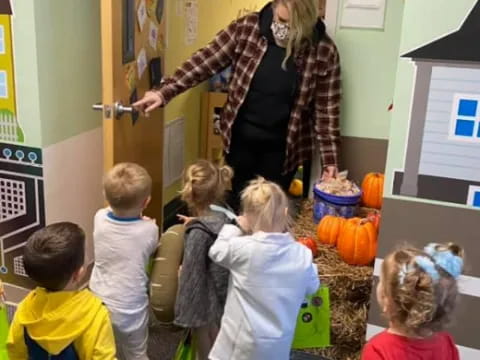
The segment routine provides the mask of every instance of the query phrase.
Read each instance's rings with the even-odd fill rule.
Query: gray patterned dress
[[[213,324],[219,324],[223,313],[227,294],[229,271],[212,262],[208,255],[209,250],[215,241],[224,224],[230,222],[224,214],[215,212],[211,215],[192,220],[187,226],[185,237],[185,247],[175,308],[175,324],[182,327],[195,328]]]

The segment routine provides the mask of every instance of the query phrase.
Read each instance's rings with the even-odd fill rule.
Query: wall
[[[48,0],[25,0],[14,2],[13,33],[14,66],[18,120],[24,132],[24,139],[10,144],[0,143],[0,176],[9,182],[10,189],[2,187],[1,191],[13,191],[19,210],[10,215],[6,214],[4,203],[0,211],[0,236],[3,254],[0,269],[2,280],[6,281],[7,300],[15,305],[25,293],[22,287],[28,288],[31,284],[22,271],[21,260],[22,244],[32,232],[52,222],[63,221],[77,222],[84,230],[87,236],[87,261],[92,258],[91,238],[94,212],[103,204],[101,185],[103,166],[101,116],[91,110],[91,105],[101,99],[100,16],[99,2],[95,0],[83,0],[79,2]],[[5,159],[4,148],[12,152],[10,159]]]
[[[101,113],[92,111],[91,106],[102,99],[101,87],[100,2],[93,0],[84,0],[80,2],[59,2],[54,0],[35,2],[36,46],[37,50],[40,117],[45,166],[45,184],[46,222],[73,221],[79,223],[91,238],[94,212],[102,205],[101,179],[103,168]],[[89,242],[87,253],[89,258],[94,256]]]
[[[358,181],[368,171],[384,171],[391,116],[387,109],[393,98],[394,87],[404,0],[391,0],[387,2],[385,31],[338,28],[334,38],[340,52],[342,64],[344,97],[341,122],[344,145],[342,165],[350,170],[354,179]],[[169,21],[168,25],[169,39],[166,60],[166,73],[171,74],[177,66],[197,49],[212,39],[216,32],[235,18],[242,9],[260,9],[268,0],[230,1],[213,0],[206,2],[198,1],[200,10],[198,39],[192,46],[185,46],[183,38],[184,34],[185,18],[177,16],[175,4],[169,3]],[[190,163],[198,157],[199,141],[200,94],[207,89],[204,84],[180,96],[166,107],[166,120],[170,121],[184,115],[186,122],[186,135],[185,144],[186,163]],[[165,196],[166,203],[175,197],[179,188],[178,182],[167,189]],[[339,0],[339,9],[341,9],[344,0]],[[359,154],[364,157],[359,160]]]
[[[100,7],[99,2],[94,0],[72,1],[59,2],[55,0],[43,0],[35,3],[36,42],[38,62],[38,79],[40,99],[40,112],[42,127],[42,145],[45,147],[81,133],[101,126],[101,116],[91,110],[91,105],[101,100],[100,36]]]
[[[393,98],[396,71],[398,59],[398,50],[402,23],[404,0],[388,0],[385,15],[385,25],[384,30],[343,28],[339,26],[343,8],[346,0],[338,0],[339,4],[337,20],[338,24],[335,39],[341,58],[343,78],[343,99],[341,117],[342,143],[341,169],[348,169],[350,178],[359,183],[367,172],[384,172],[385,168],[391,119],[391,114],[388,110]]]
[[[185,17],[177,15],[175,2],[171,1],[168,4],[168,45],[166,53],[166,74],[170,76],[176,68],[194,52],[212,40],[217,32],[226,26],[245,10],[260,10],[269,0],[212,0],[208,1],[198,0],[199,11],[198,37],[194,44],[187,46],[184,41]],[[202,92],[207,91],[206,83],[177,97],[165,108],[165,118],[167,122],[183,116],[185,120],[185,160],[187,164],[192,162],[199,157],[199,142],[201,98]],[[179,182],[166,189],[163,202],[167,203],[178,195]]]
[[[342,110],[342,135],[347,136],[381,139],[389,139],[391,113],[387,110],[393,99],[398,56],[400,35],[401,31],[404,0],[388,0],[387,4],[384,30],[338,28],[335,35],[335,41],[340,52],[342,65],[344,98]],[[339,25],[344,2],[347,0],[341,0],[339,8]]]

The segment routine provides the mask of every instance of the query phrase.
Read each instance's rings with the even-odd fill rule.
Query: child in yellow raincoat
[[[108,360],[115,359],[115,343],[108,311],[96,297],[88,290],[77,290],[78,284],[84,273],[83,268],[85,245],[85,234],[77,225],[65,222],[50,225],[34,233],[28,240],[24,252],[24,264],[27,274],[39,285],[19,305],[11,326],[7,342],[7,346],[10,360],[41,359],[46,358],[68,360]]]
[[[8,322],[6,306],[5,304],[3,284],[0,279],[0,360],[8,360],[8,357],[6,349],[6,341],[8,334],[8,330],[9,326]]]

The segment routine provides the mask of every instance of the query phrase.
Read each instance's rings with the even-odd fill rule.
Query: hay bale
[[[335,248],[321,244],[318,243],[318,255],[315,260],[319,270],[319,277],[322,283],[329,288],[331,304],[331,335],[332,347],[325,349],[313,349],[308,352],[326,357],[332,360],[351,360],[360,358],[360,352],[365,339],[367,315],[372,287],[373,268],[369,266],[352,266],[345,263],[339,256]],[[293,229],[293,234],[297,237],[307,236],[316,239],[316,226],[313,221],[312,201],[305,201],[302,206]],[[367,208],[362,213],[368,213]]]

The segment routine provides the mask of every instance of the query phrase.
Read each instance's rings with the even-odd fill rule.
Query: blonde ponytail
[[[242,203],[242,207],[244,214],[249,220],[251,228],[253,232],[261,231],[268,232],[282,232],[287,231],[288,227],[289,219],[287,212],[288,206],[288,201],[287,197],[281,188],[277,184],[267,181],[264,178],[260,177],[250,182],[249,186],[244,191],[241,197]]]
[[[188,205],[192,213],[197,215],[207,210],[210,205],[224,200],[225,193],[233,176],[233,171],[230,167],[226,166],[219,168],[212,163],[206,160],[199,160],[186,168],[183,175],[183,187],[180,193],[181,197]]]

